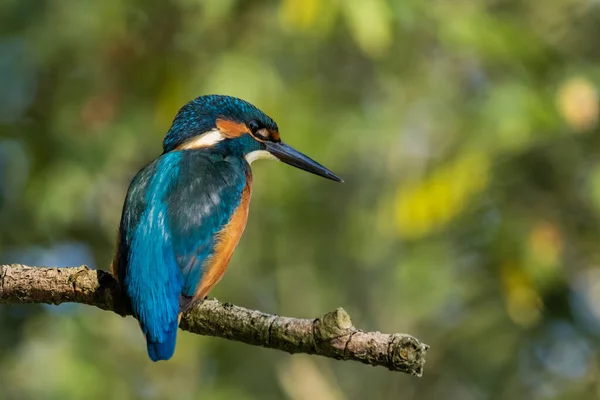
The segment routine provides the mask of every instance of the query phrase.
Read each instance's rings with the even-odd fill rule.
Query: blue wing
[[[239,158],[224,158],[218,155],[205,155],[201,157],[193,152],[183,152],[179,178],[165,200],[169,205],[169,226],[172,237],[173,250],[184,279],[181,294],[185,297],[193,297],[205,271],[202,268],[206,259],[212,255],[216,242],[216,235],[228,222],[240,203],[246,180],[246,172],[247,164]]]
[[[231,159],[196,151],[179,151],[165,154],[140,171],[133,180],[126,199],[120,229],[118,274],[148,342],[148,353],[153,360],[170,358],[174,350],[179,314],[181,309],[193,295],[202,278],[204,261],[211,256],[215,245],[215,236],[227,223],[239,204],[245,183],[245,165],[242,160]]]

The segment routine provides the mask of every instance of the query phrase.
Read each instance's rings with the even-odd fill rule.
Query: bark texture
[[[180,329],[202,335],[212,336],[294,353],[314,354],[342,360],[352,360],[375,366],[384,366],[391,370],[421,376],[428,346],[411,336],[404,334],[385,334],[378,332],[365,332],[354,327],[348,314],[341,308],[314,319],[299,319],[267,314],[211,299],[207,299],[193,307],[181,320]],[[29,267],[17,264],[0,266],[0,303],[6,304],[29,303],[61,304],[67,302],[86,304],[124,316],[131,315],[127,300],[122,294],[117,281],[107,272],[89,269],[85,266],[66,268]]]

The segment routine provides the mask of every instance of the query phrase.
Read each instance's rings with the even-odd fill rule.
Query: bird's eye
[[[253,134],[256,134],[261,127],[258,121],[254,120],[253,120],[248,123],[249,130],[250,129]]]

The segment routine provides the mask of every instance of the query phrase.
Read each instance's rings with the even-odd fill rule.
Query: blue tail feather
[[[160,340],[153,341],[149,336],[146,336],[148,354],[152,361],[169,360],[173,355],[175,350],[178,326],[178,321],[174,320],[164,332],[164,334]]]

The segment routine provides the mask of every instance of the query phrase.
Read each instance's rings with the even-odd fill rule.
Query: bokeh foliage
[[[360,365],[283,353],[181,333],[175,358],[167,363],[151,364],[135,321],[80,305],[0,307],[0,398],[278,399],[594,399],[600,397],[599,339],[600,331],[600,133],[598,123],[600,72],[600,2],[588,0],[435,0],[123,1],[0,0],[0,261],[42,265],[109,266],[124,194],[135,171],[160,153],[161,140],[179,106],[202,93],[237,95],[254,103],[278,121],[284,140],[338,172],[348,182],[340,186],[276,163],[257,162],[250,222],[226,276],[211,294],[222,300],[289,316],[312,317],[344,305],[360,328],[391,332],[408,331],[432,346],[422,380]]]

